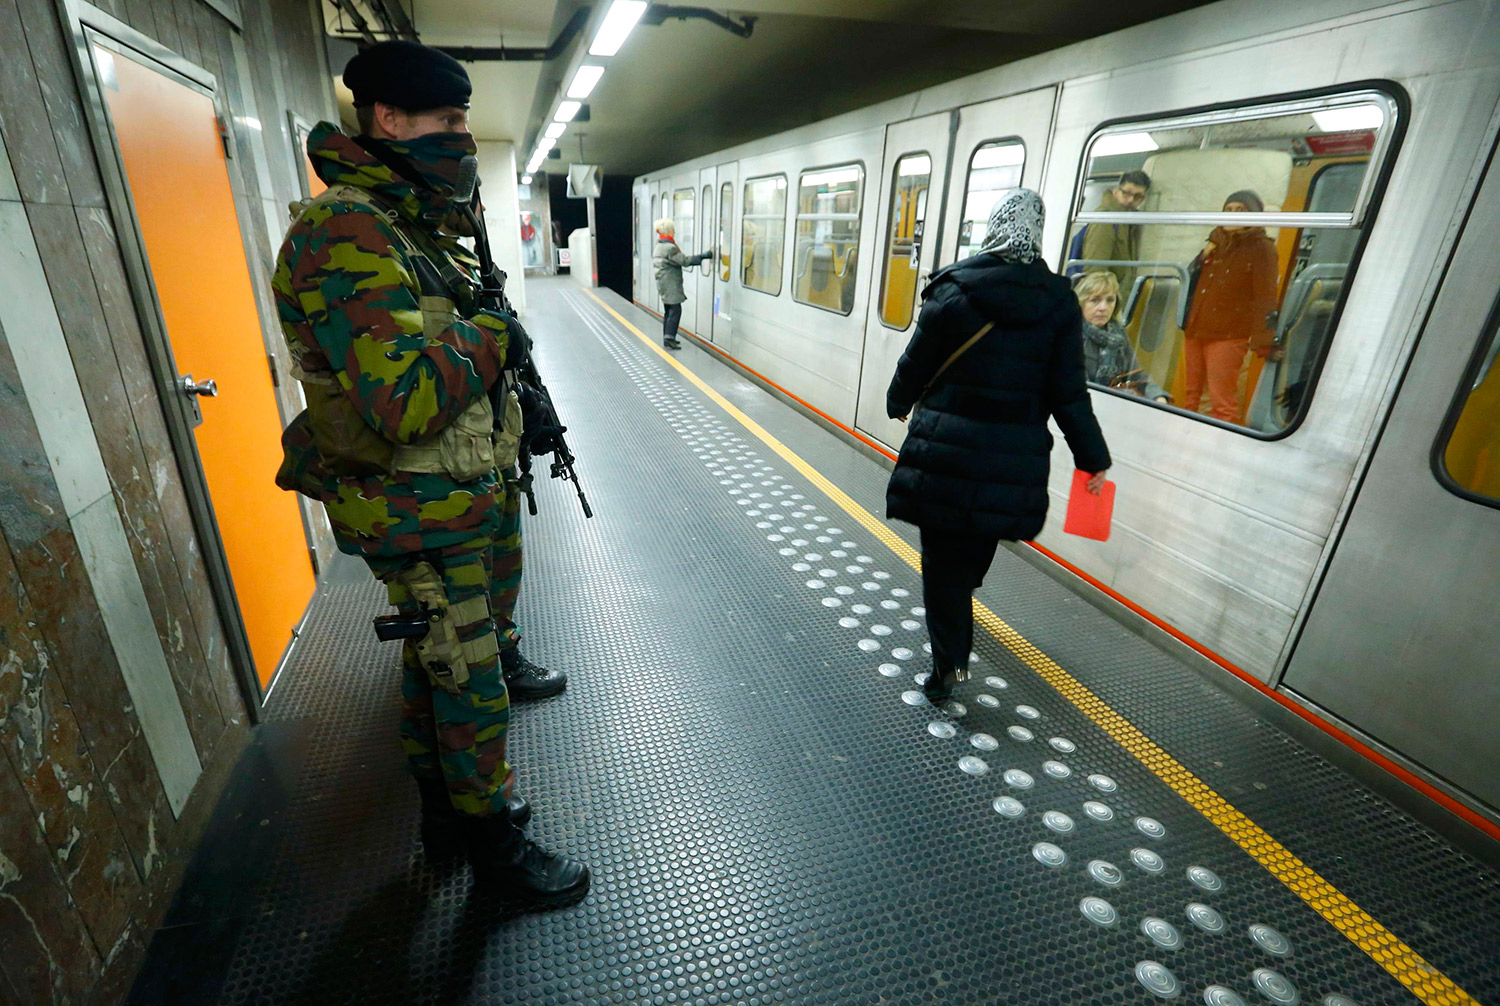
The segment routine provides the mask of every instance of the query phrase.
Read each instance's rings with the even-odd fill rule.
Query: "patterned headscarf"
[[[1008,263],[1028,263],[1040,257],[1045,211],[1043,200],[1035,191],[1022,188],[1011,192],[996,204],[989,217],[987,234],[980,251],[994,253]]]

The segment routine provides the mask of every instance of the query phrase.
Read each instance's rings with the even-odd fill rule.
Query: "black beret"
[[[468,74],[461,63],[446,53],[411,40],[392,40],[378,43],[362,50],[349,60],[343,74],[344,83],[352,91],[355,105],[365,105],[379,102],[414,112],[448,106],[469,108],[472,87]]]

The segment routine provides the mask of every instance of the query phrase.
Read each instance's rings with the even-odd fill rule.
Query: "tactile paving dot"
[[[1261,923],[1256,923],[1249,926],[1248,931],[1250,938],[1258,947],[1275,956],[1282,957],[1290,955],[1291,951],[1290,943],[1283,935],[1273,928]]]
[[[1159,962],[1147,960],[1139,962],[1135,969],[1136,978],[1147,990],[1162,998],[1171,998],[1176,996],[1180,990],[1180,984],[1172,972]]]
[[[1207,905],[1195,902],[1186,906],[1185,915],[1193,924],[1204,932],[1217,935],[1225,931],[1226,925],[1222,916],[1214,909]]]
[[[1252,973],[1252,982],[1258,991],[1269,1000],[1279,1006],[1296,1006],[1300,1001],[1300,993],[1292,982],[1274,970],[1263,968],[1257,968]]]
[[[996,797],[992,802],[993,809],[1002,816],[1009,818],[1019,818],[1025,811],[1024,805],[1017,799],[1007,796]]]
[[[1223,883],[1217,874],[1205,867],[1194,865],[1186,868],[1186,875],[1191,882],[1205,891],[1212,893],[1217,893],[1223,889]]]
[[[1168,922],[1156,917],[1146,917],[1140,924],[1140,931],[1159,947],[1168,950],[1174,950],[1180,948],[1182,944],[1182,938],[1180,932]]]
[[[1247,1006],[1245,1000],[1231,989],[1221,985],[1211,985],[1204,989],[1203,1000],[1205,1006]]]
[[[1115,908],[1107,900],[1094,896],[1089,896],[1082,899],[1080,903],[1080,910],[1086,919],[1098,925],[1107,927],[1115,924],[1119,917]]]

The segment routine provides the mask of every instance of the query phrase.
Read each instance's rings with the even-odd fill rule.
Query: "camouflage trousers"
[[[402,710],[399,735],[414,776],[446,780],[452,805],[462,814],[482,817],[504,809],[514,787],[514,774],[505,757],[510,705],[498,652],[468,664],[469,680],[456,696],[432,682],[420,662],[413,642],[403,646]],[[482,653],[485,636],[496,636],[495,651],[515,648],[520,636],[512,618],[521,580],[519,495],[513,483],[506,482],[500,525],[494,533],[421,554],[436,566],[440,564],[445,598],[451,606],[478,597],[488,597],[488,614],[456,626],[459,640]],[[400,582],[387,578],[407,564],[410,558],[365,557],[374,575],[387,581],[389,601],[404,613],[420,608]]]

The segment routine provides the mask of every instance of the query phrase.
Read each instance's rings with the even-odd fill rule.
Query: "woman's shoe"
[[[935,667],[923,684],[923,691],[928,700],[934,704],[946,700],[952,696],[957,679],[957,672],[953,669],[941,669]]]

